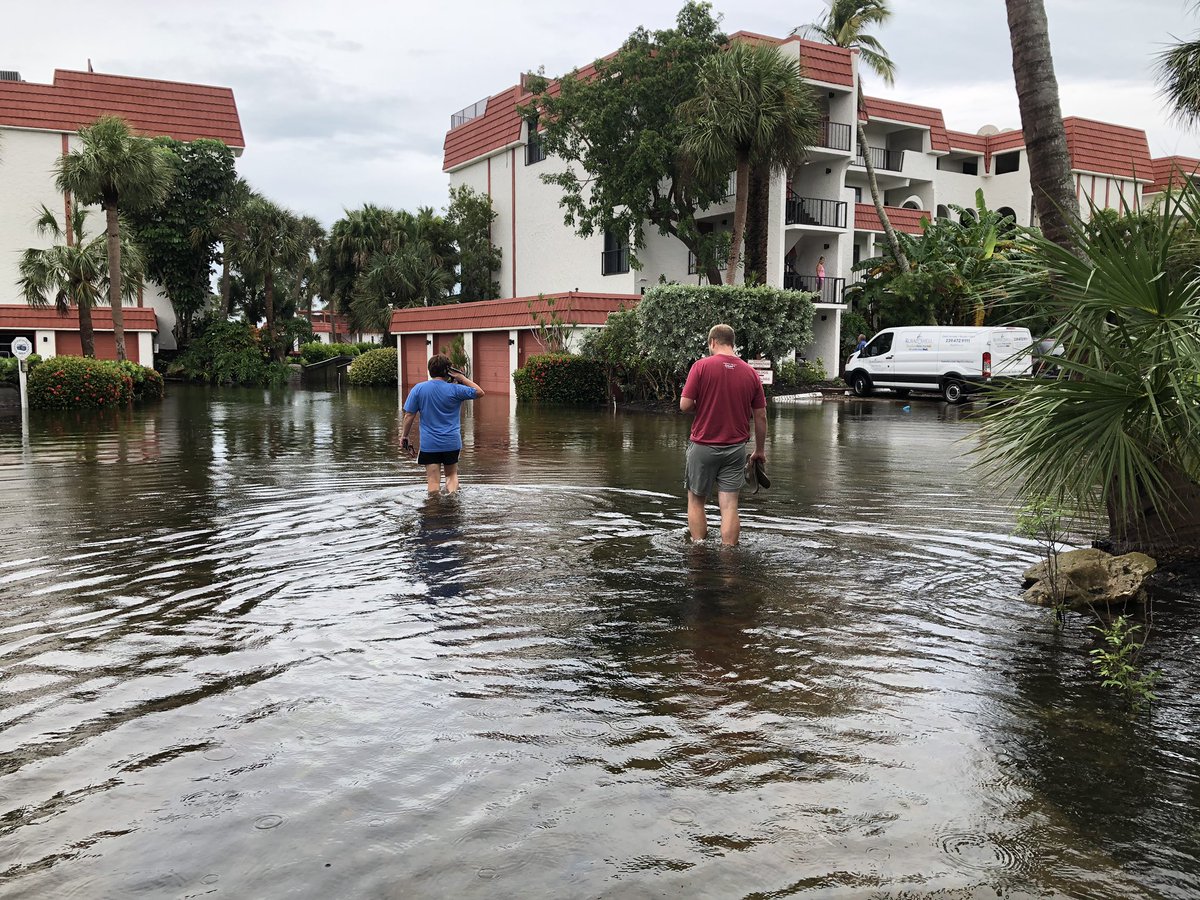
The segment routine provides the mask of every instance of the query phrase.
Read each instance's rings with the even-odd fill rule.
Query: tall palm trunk
[[[882,195],[879,189],[873,165],[870,159],[870,154],[864,127],[860,118],[857,127],[857,136],[867,175],[871,195],[891,253],[901,272],[908,272],[910,267],[907,258],[902,249],[894,229],[887,215]],[[861,87],[860,89],[860,108],[862,105]]]
[[[735,284],[740,263],[742,246],[745,232],[749,194],[749,158],[744,154],[739,153],[736,169],[734,220],[726,274],[727,284]]]
[[[94,331],[90,303],[86,301],[78,304],[79,325],[81,348],[84,357],[95,358]]]
[[[1062,117],[1058,88],[1049,41],[1047,19],[1043,0],[1006,0],[1008,24],[1013,55],[1013,67],[1035,206],[1042,231],[1048,239],[1067,249],[1074,249],[1070,221],[1078,216],[1078,201],[1071,184],[1071,164]]]
[[[223,248],[222,253],[222,270],[221,274],[220,287],[222,302],[222,307],[227,318],[233,314],[233,307],[229,258],[229,252],[227,248]]]
[[[113,327],[115,347],[118,360],[126,361],[125,336],[123,322],[120,233],[117,206],[115,202],[106,200],[103,205],[106,216],[106,232],[109,273],[109,298]]]
[[[268,344],[272,360],[278,361],[279,356],[275,329],[274,292],[274,275],[272,266],[268,265],[265,269],[264,278],[264,306]]]
[[[751,168],[747,204],[747,219],[745,227],[744,283],[761,285],[766,284],[769,235],[769,217],[771,174],[768,166],[757,164]]]

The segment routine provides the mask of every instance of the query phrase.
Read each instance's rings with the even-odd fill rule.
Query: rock
[[[1062,553],[1057,556],[1058,578],[1063,604],[1071,608],[1083,608],[1090,606],[1124,605],[1145,600],[1144,584],[1147,578],[1158,567],[1156,561],[1143,553],[1131,553],[1116,557],[1100,549],[1089,548]],[[1047,564],[1043,562],[1028,568],[1024,574],[1027,588],[1023,599],[1041,605],[1053,605],[1053,597],[1047,573]]]

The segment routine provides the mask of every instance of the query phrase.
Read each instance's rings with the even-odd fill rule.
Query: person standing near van
[[[420,451],[416,462],[426,467],[427,487],[431,495],[440,492],[441,472],[444,467],[447,493],[458,491],[458,463],[462,446],[460,408],[463,402],[483,396],[485,392],[463,373],[453,368],[450,360],[445,354],[437,354],[428,361],[429,380],[415,385],[405,401],[401,437],[401,448],[407,452],[410,446],[408,438],[415,420],[419,420]]]
[[[766,403],[761,380],[753,368],[735,355],[735,331],[727,324],[713,325],[708,336],[709,356],[696,362],[690,369],[680,399],[681,412],[695,411],[686,455],[685,478],[689,534],[694,541],[703,540],[707,534],[705,503],[716,485],[721,519],[721,544],[735,547],[741,534],[738,511],[739,491],[745,483],[746,443],[749,438],[749,419],[754,419],[755,450],[749,459],[765,465]]]

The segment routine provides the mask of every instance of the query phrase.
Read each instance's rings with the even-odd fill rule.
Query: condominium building
[[[866,97],[864,110],[858,109],[859,58],[856,52],[794,37],[780,38],[740,31],[732,39],[769,43],[797,63],[818,96],[822,117],[818,141],[799,170],[774,178],[770,192],[767,282],[817,293],[813,344],[799,351],[837,369],[844,290],[855,262],[882,253],[882,226],[870,195],[864,159],[870,158],[893,228],[919,235],[923,219],[954,215],[953,206],[973,209],[976,191],[982,189],[986,204],[1025,226],[1035,222],[1024,137],[1021,131],[982,127],[976,134],[947,130],[941,110],[886,98]],[[454,114],[444,143],[444,168],[452,186],[466,185],[489,196],[497,212],[492,239],[503,250],[499,281],[504,299],[573,291],[636,300],[645,289],[663,280],[695,284],[705,281],[682,242],[647,228],[646,246],[636,253],[642,268],[632,268],[623,236],[599,234],[584,238],[563,224],[560,189],[544,183],[540,175],[564,170],[565,162],[547,154],[517,109],[532,98],[519,82]],[[1092,207],[1140,209],[1144,196],[1161,190],[1173,176],[1185,177],[1200,169],[1200,161],[1179,157],[1152,160],[1144,131],[1070,116],[1064,120],[1077,195],[1085,217]],[[732,227],[733,197],[702,212],[701,223],[717,232]],[[460,329],[452,307],[434,331],[450,333]],[[408,333],[403,315],[398,314],[392,332]],[[859,143],[856,125],[861,117],[867,145]],[[824,278],[816,273],[823,258]]]
[[[7,355],[13,338],[27,336],[40,356],[80,354],[81,350],[77,311],[60,316],[54,309],[34,309],[27,305],[18,286],[20,254],[29,247],[49,247],[50,239],[37,233],[35,224],[43,205],[62,221],[72,207],[73,197],[55,189],[53,170],[58,158],[81,146],[77,131],[105,115],[119,115],[137,132],[151,136],[169,136],[184,142],[207,137],[225,142],[239,157],[245,145],[232,89],[80,71],[55,70],[52,84],[26,82],[18,73],[0,71],[0,229],[0,355]],[[150,365],[158,349],[175,349],[175,316],[171,303],[159,286],[148,281],[142,294],[125,305],[126,350],[130,359]],[[110,310],[103,305],[93,311],[96,355],[101,358],[116,358]],[[100,234],[106,226],[99,208],[88,218],[88,237]]]

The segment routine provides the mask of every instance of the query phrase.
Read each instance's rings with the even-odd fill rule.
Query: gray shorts
[[[686,453],[685,486],[689,492],[707,498],[712,492],[714,484],[719,492],[737,492],[745,485],[746,445],[741,443],[733,445],[708,445],[689,442]]]

